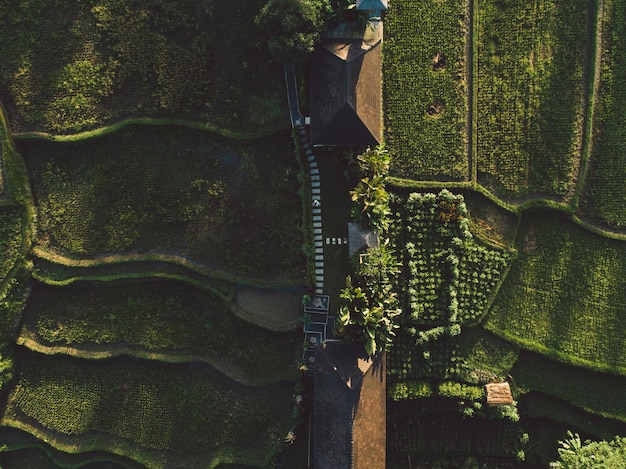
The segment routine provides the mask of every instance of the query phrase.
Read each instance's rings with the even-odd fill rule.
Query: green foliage
[[[384,233],[388,226],[390,213],[389,204],[389,195],[385,188],[385,180],[388,175],[390,162],[389,154],[382,144],[374,150],[368,149],[362,154],[357,157],[360,170],[361,178],[354,190],[350,192],[352,201],[355,205],[352,212],[354,217],[358,220],[367,222],[367,224]]]
[[[36,0],[26,3],[2,2],[0,18],[0,47],[6,52],[0,65],[0,82],[6,86],[15,105],[13,123],[22,130],[43,128],[56,132],[72,132],[131,115],[191,116],[225,127],[235,128],[273,125],[284,120],[284,99],[281,70],[268,66],[269,54],[263,45],[264,37],[253,21],[264,0],[241,0],[235,3],[186,0],[130,0],[122,2],[113,0],[93,0],[74,2]]]
[[[616,436],[614,440],[610,441],[588,441],[583,442],[578,434],[574,434],[568,430],[567,434],[567,438],[559,442],[561,446],[558,450],[560,460],[556,462],[551,463],[550,467],[554,468],[573,469],[590,469],[594,468],[601,469],[622,469],[626,468],[626,438]]]
[[[437,392],[441,397],[454,398],[464,400],[477,401],[485,398],[484,388],[482,386],[470,385],[449,381],[444,381],[438,384]]]
[[[341,291],[340,297],[342,301],[336,320],[337,331],[347,342],[364,343],[366,352],[371,356],[384,350],[392,344],[395,331],[398,327],[395,318],[402,313],[398,306],[396,295],[389,282],[377,285],[374,291],[367,285],[363,288],[359,286],[352,286],[351,277],[347,277],[347,287]]]
[[[303,61],[311,51],[312,52],[326,21],[329,17],[332,11],[329,0],[268,0],[254,20],[267,38],[270,55],[278,62]]]
[[[58,143],[36,141],[22,142],[21,146],[32,171],[33,186],[39,202],[40,243],[71,256],[92,256],[103,253],[165,251],[189,258],[206,266],[261,279],[282,280],[303,278],[304,257],[300,248],[302,241],[300,200],[294,194],[298,193],[297,172],[289,139],[249,142],[235,142],[189,129],[140,126],[125,128],[119,132],[84,142]]]
[[[588,180],[588,198],[585,209],[585,215],[613,227],[626,228],[626,194],[623,183],[626,178],[626,138],[624,122],[626,122],[626,110],[623,105],[623,91],[626,86],[626,15],[622,2],[617,1],[603,2],[602,40],[603,44],[599,99],[596,108],[597,122],[594,135],[593,152]]]
[[[573,189],[575,172],[581,152],[586,85],[584,81],[585,53],[590,32],[587,28],[588,1],[582,0],[500,1],[482,0],[476,2],[477,32],[479,61],[477,95],[478,152],[477,156],[479,180],[483,185],[504,196],[518,196],[539,192],[564,197]]]
[[[597,236],[565,219],[552,211],[534,211],[523,214],[516,242],[520,257],[515,261],[494,302],[486,327],[526,348],[550,355],[564,361],[600,370],[626,373],[626,350],[623,345],[623,331],[626,326],[626,317],[622,314],[626,303],[626,291],[621,285],[621,279],[626,278],[626,245],[622,242]]]
[[[261,388],[250,388],[234,384],[210,368],[196,369],[120,359],[94,363],[60,356],[50,357],[25,353],[22,359],[19,377],[10,395],[5,418],[33,420],[45,430],[58,433],[61,437],[76,436],[88,439],[95,449],[107,450],[126,442],[139,451],[154,450],[154,457],[166,458],[158,467],[171,467],[174,460],[178,465],[210,467],[218,455],[228,461],[243,464],[255,464],[265,461],[281,441],[290,422],[292,407],[292,385],[278,384]],[[136,457],[136,452],[129,451],[129,457]]]
[[[414,399],[427,398],[432,395],[432,390],[430,384],[424,381],[408,380],[404,381],[391,383],[388,387],[387,396],[395,401]]]
[[[386,141],[392,160],[391,171],[394,176],[415,179],[466,179],[468,175],[468,164],[465,153],[467,102],[467,87],[464,68],[466,5],[463,0],[437,1],[396,0],[391,2],[385,17],[385,64],[383,71]],[[445,56],[446,65],[442,68],[435,68],[435,58],[439,53]]]
[[[214,295],[179,282],[164,280],[99,284],[73,284],[67,287],[52,287],[36,283],[26,314],[24,336],[31,336],[45,344],[81,347],[97,344],[103,347],[125,344],[156,352],[188,352],[207,356],[211,360],[244,372],[249,381],[262,382],[292,379],[295,371],[294,359],[302,336],[295,333],[274,333],[249,324],[235,317],[227,305]]]

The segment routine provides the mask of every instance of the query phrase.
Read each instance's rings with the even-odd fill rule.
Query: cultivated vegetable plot
[[[242,370],[249,380],[256,382],[288,381],[294,379],[295,362],[302,338],[300,333],[275,333],[247,323],[235,317],[228,305],[211,293],[175,281],[160,280],[137,283],[75,284],[65,287],[52,287],[36,283],[27,308],[23,337],[31,337],[44,344],[72,346],[89,350],[114,350],[124,346],[136,346],[145,351],[183,353],[206,356],[211,362],[216,361],[239,374]]]
[[[388,356],[388,374],[399,379],[406,379],[433,376],[444,378],[462,375],[466,370],[458,353],[455,337],[461,332],[461,325],[479,321],[485,313],[492,294],[503,274],[511,255],[504,250],[485,245],[474,239],[468,228],[468,213],[462,197],[445,190],[436,195],[413,193],[404,201],[397,197],[392,200],[392,209],[395,219],[390,233],[404,271],[400,277],[399,291],[405,292],[402,299],[403,314],[399,317],[400,329]]]
[[[79,143],[61,144],[32,141],[22,144],[21,148],[31,169],[34,190],[38,201],[40,244],[70,256],[88,257],[103,253],[163,251],[187,257],[206,266],[263,279],[276,279],[279,274],[295,282],[303,277],[304,256],[301,249],[303,239],[300,227],[302,220],[297,167],[289,138],[242,143],[183,128],[138,126],[127,128],[108,136]]]
[[[584,0],[543,0],[503,1],[479,0],[475,3],[477,23],[478,58],[477,115],[478,137],[477,159],[479,182],[502,196],[520,196],[535,193],[564,197],[572,192],[580,157],[585,106],[585,51],[593,33],[587,27],[588,2]]]
[[[510,257],[506,251],[485,245],[474,239],[469,230],[468,219],[469,215],[462,197],[444,190],[439,195],[414,193],[409,196],[404,207],[398,207],[396,223],[402,224],[402,239],[405,247],[400,257],[409,270],[400,277],[406,282],[407,304],[403,317],[407,324],[418,325],[441,325],[447,323],[457,323],[476,322],[483,315],[491,293],[500,279]]]
[[[603,29],[602,35],[604,47],[602,59],[600,94],[597,107],[597,131],[593,146],[593,151],[588,182],[585,216],[591,217],[611,226],[622,228],[626,227],[626,191],[623,186],[626,179],[626,109],[623,104],[626,98],[626,9],[623,0],[605,1]]]
[[[392,167],[391,174],[411,179],[431,179],[436,178],[467,179],[468,169],[465,148],[466,139],[467,91],[464,66],[465,4],[463,0],[429,1],[397,0],[390,3],[385,19],[384,65],[383,70],[385,105],[386,144],[391,154]]]
[[[520,256],[514,263],[494,302],[487,324],[489,329],[532,350],[555,355],[561,360],[601,370],[626,374],[626,351],[623,340],[623,332],[626,328],[626,290],[623,280],[626,276],[626,244],[594,235],[568,221],[551,211],[537,211],[524,214],[518,234],[517,245]]]
[[[120,359],[96,363],[64,357],[37,356],[25,352],[19,377],[9,399],[5,420],[33,419],[42,427],[66,437],[78,437],[66,441],[77,441],[86,437],[94,449],[110,449],[107,445],[120,445],[124,439],[139,451],[158,450],[161,456],[181,460],[199,454],[204,462],[198,466],[207,467],[218,454],[232,462],[249,463],[267,461],[267,456],[282,439],[288,428],[292,407],[292,390],[290,386],[276,385],[260,388],[247,388],[228,380],[209,368],[194,370],[184,367],[160,365],[153,363]],[[170,463],[162,467],[186,467]],[[127,456],[135,457],[137,453],[130,451]]]

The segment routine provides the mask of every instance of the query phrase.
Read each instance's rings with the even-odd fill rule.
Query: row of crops
[[[140,126],[126,128],[112,135],[78,143],[20,142],[20,149],[27,160],[38,205],[40,244],[70,256],[90,256],[113,252],[145,252],[157,250],[184,256],[208,266],[262,279],[275,279],[279,276],[302,284],[304,266],[301,203],[298,197],[298,170],[289,139],[284,138],[248,143],[238,143],[189,129]]]
[[[595,235],[551,211],[534,211],[523,214],[517,238],[518,259],[513,262],[510,271],[495,300],[486,324],[487,328],[527,348],[549,354],[567,362],[622,374],[626,373],[626,352],[622,335],[626,325],[623,313],[626,303],[626,290],[623,281],[626,275],[626,244]]]
[[[532,193],[539,193],[562,197],[572,191],[581,152],[586,90],[586,52],[593,33],[588,27],[588,15],[592,14],[586,0],[494,1],[478,0],[475,4],[478,61],[477,80],[477,150],[478,180],[487,187],[505,196],[520,196]]]
[[[623,105],[626,97],[626,6],[622,0],[609,0],[603,2],[604,7],[601,27],[603,48],[602,53],[599,93],[596,114],[596,132],[593,144],[593,151],[583,208],[585,216],[612,226],[622,228],[626,227],[626,192],[623,187],[626,176],[626,110]]]
[[[389,234],[403,270],[398,279],[404,313],[399,316],[400,328],[387,355],[388,399],[388,441],[392,467],[402,467],[402,459],[410,456],[414,462],[432,462],[442,458],[463,462],[470,454],[492,467],[507,467],[515,462],[523,445],[522,434],[515,422],[518,418],[514,406],[504,410],[486,408],[483,384],[501,375],[483,367],[470,351],[476,348],[479,340],[474,334],[468,341],[464,332],[483,318],[512,257],[512,252],[477,241],[469,230],[469,215],[463,197],[444,190],[439,193],[413,193],[404,198],[396,195],[391,200],[393,219]]]
[[[464,0],[429,1],[397,0],[390,3],[385,19],[385,62],[383,70],[384,80],[386,143],[392,158],[391,174],[410,179],[428,178],[467,179],[468,167],[465,148],[467,137],[466,123],[467,109],[467,86],[465,78],[464,40],[467,27],[466,8]]]
[[[185,458],[200,456],[205,466],[218,456],[250,462],[267,461],[266,451],[280,443],[285,428],[289,423],[292,400],[292,389],[290,385],[277,384],[261,388],[248,388],[229,381],[207,368],[193,369],[120,359],[97,363],[65,357],[47,357],[25,352],[21,356],[19,377],[10,394],[4,419],[5,423],[34,421],[44,434],[51,431],[76,444],[82,437],[91,442],[93,449],[109,449],[123,441],[129,441],[147,450],[170,450],[160,455],[169,459],[166,467],[185,467]]]

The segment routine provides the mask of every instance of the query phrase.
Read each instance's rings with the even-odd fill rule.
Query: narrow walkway
[[[284,65],[290,116],[292,126],[298,133],[309,167],[311,186],[312,221],[314,238],[315,284],[315,292],[319,294],[323,293],[324,283],[324,242],[322,231],[321,184],[320,174],[316,159],[308,142],[306,132],[304,126],[305,119],[302,115],[299,108],[297,86],[294,63],[288,63]]]

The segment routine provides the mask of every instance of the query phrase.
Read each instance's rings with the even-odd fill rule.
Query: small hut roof
[[[348,222],[349,257],[351,257],[357,252],[366,247],[371,248],[378,247],[378,237],[376,233],[370,229],[362,227],[356,223]]]
[[[377,11],[386,10],[388,7],[388,0],[357,0],[356,5],[357,10],[366,10],[373,11],[371,10]]]
[[[513,400],[509,384],[510,383],[504,382],[500,383],[492,383],[485,385],[486,392],[487,398],[487,404],[490,406],[494,406],[509,405],[513,403]]]

